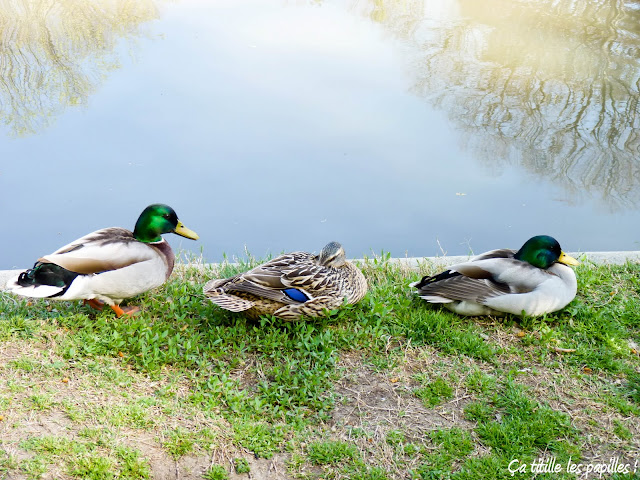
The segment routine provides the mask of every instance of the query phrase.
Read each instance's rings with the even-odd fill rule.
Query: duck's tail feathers
[[[454,302],[454,300],[447,298],[435,295],[419,295],[420,297],[430,303],[449,303]]]
[[[224,278],[226,279],[213,279],[206,283],[204,287],[203,286],[203,291],[206,295],[209,292],[215,293],[214,291],[219,288],[223,285],[228,282],[229,279]]]
[[[249,300],[244,299],[237,296],[225,293],[218,290],[208,290],[204,292],[210,301],[222,308],[234,312],[240,312],[245,311],[253,307],[255,303]]]
[[[36,285],[24,287],[13,281],[17,280],[17,276],[15,279],[8,282],[6,286],[9,291],[15,294],[27,297],[38,298],[46,298],[59,296],[63,293],[64,289],[46,285]]]
[[[27,270],[10,280],[7,284],[7,288],[13,293],[24,296],[38,298],[43,298],[60,296],[64,294],[79,274],[68,270],[58,265],[50,263],[37,262],[32,269]]]

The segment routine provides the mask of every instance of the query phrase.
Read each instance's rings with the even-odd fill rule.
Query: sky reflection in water
[[[4,234],[0,268],[27,267],[38,257],[92,230],[114,225],[132,228],[139,213],[148,203],[163,202],[173,206],[184,223],[201,235],[199,243],[167,235],[174,248],[202,252],[207,261],[219,261],[224,254],[243,257],[245,248],[258,257],[293,250],[319,251],[329,240],[342,241],[350,258],[388,250],[393,256],[478,253],[494,247],[518,247],[532,234],[552,234],[569,251],[640,249],[638,201],[640,181],[637,134],[638,64],[630,48],[638,48],[637,33],[618,16],[612,20],[620,31],[604,33],[580,21],[603,12],[564,12],[566,24],[553,26],[561,14],[527,2],[490,1],[482,12],[475,12],[472,0],[452,2],[365,2],[290,4],[260,1],[183,1],[174,3],[142,2],[122,16],[85,17],[51,25],[64,68],[52,72],[46,61],[52,53],[31,48],[32,60],[13,50],[11,58],[31,74],[20,85],[5,81],[0,89],[5,126],[0,147],[0,202],[9,230]],[[618,67],[609,72],[609,63],[593,53],[603,37]],[[542,18],[544,27],[518,25],[527,18]],[[551,42],[560,27],[569,44]],[[506,24],[487,13],[501,10]],[[26,20],[16,29],[34,29]],[[25,36],[37,43],[38,34]]]

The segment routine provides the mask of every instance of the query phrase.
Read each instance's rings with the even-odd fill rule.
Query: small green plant
[[[5,472],[9,470],[17,468],[18,464],[19,464],[15,456],[3,450],[0,450],[0,473]]]
[[[248,461],[244,458],[235,458],[234,461],[234,466],[236,473],[241,474],[250,472],[250,466]]]
[[[151,469],[148,460],[142,457],[139,451],[123,446],[118,446],[115,451],[119,466],[119,473],[118,478],[124,480],[136,480],[151,479]]]
[[[28,358],[22,358],[15,360],[8,363],[8,366],[11,368],[22,370],[26,372],[34,372],[37,368],[37,364],[32,359]]]
[[[364,429],[360,427],[349,427],[349,432],[351,437],[356,438],[364,438],[370,436],[370,433],[369,433]]]
[[[448,430],[437,430],[430,433],[430,436],[432,440],[438,447],[439,454],[445,454],[449,457],[453,458],[458,457],[464,457],[470,454],[473,450],[473,442],[469,432],[457,428],[453,428]]]
[[[419,388],[414,391],[415,395],[422,399],[426,406],[433,407],[438,405],[443,402],[443,401],[452,397],[453,390],[442,377],[436,377],[434,380]]]
[[[245,422],[239,421],[234,427],[236,440],[239,444],[253,452],[258,457],[271,458],[278,449],[284,437],[284,432],[282,427],[272,426],[265,423],[253,422]]]
[[[190,434],[190,433],[182,429],[175,429],[175,430],[167,432],[165,441],[163,442],[163,446],[168,453],[173,457],[177,459],[193,451],[194,445],[194,440]]]
[[[392,430],[387,433],[387,435],[386,440],[388,444],[393,445],[400,445],[405,442],[405,434],[400,430]]]
[[[619,438],[626,441],[632,439],[633,435],[629,429],[622,422],[618,420],[614,420],[614,424],[613,433]]]
[[[40,437],[33,436],[21,443],[20,446],[26,450],[46,455],[52,457],[59,457],[71,452],[76,452],[80,453],[86,450],[82,443],[73,441],[63,437],[46,436]]]
[[[314,442],[309,445],[307,449],[307,455],[309,459],[313,464],[318,465],[336,464],[348,460],[353,460],[359,455],[355,445],[339,441],[324,441],[322,442]]]
[[[467,404],[464,408],[464,412],[465,418],[471,421],[475,421],[484,423],[488,421],[495,413],[494,408],[489,405],[486,401],[475,401]]]
[[[465,380],[465,384],[467,388],[471,391],[484,394],[487,394],[492,391],[495,387],[496,383],[496,379],[494,376],[488,375],[483,372],[479,370],[475,370],[467,376]]]
[[[349,471],[348,478],[352,480],[389,480],[389,478],[386,471],[379,467],[373,467],[357,466],[354,471]]]
[[[32,479],[36,479],[40,478],[47,472],[49,464],[43,456],[37,455],[33,457],[23,460],[19,465],[20,470],[26,474],[28,478]]]
[[[227,471],[223,466],[217,465],[212,465],[203,476],[204,479],[209,480],[226,480],[230,477]]]
[[[640,406],[640,373],[628,373],[627,378],[626,393],[630,400],[631,400],[639,406]]]
[[[98,453],[91,453],[72,460],[69,469],[69,473],[73,476],[88,480],[102,480],[106,478],[113,478],[111,473],[114,469],[114,461],[110,458],[104,456]]]
[[[41,394],[34,394],[29,397],[29,401],[33,409],[38,410],[47,410],[53,407],[54,401],[50,396]]]
[[[403,446],[403,450],[402,450],[404,455],[411,457],[415,455],[419,452],[420,452],[421,448],[420,446],[414,443],[408,443]]]

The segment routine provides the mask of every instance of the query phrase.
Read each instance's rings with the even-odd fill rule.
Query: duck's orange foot
[[[129,306],[121,307],[118,305],[112,305],[111,307],[115,313],[118,318],[122,316],[123,315],[132,316],[136,314],[140,311],[140,307],[136,306]]]
[[[104,302],[96,299],[92,299],[88,300],[87,299],[83,300],[83,305],[88,305],[91,307],[100,311],[104,308]]]

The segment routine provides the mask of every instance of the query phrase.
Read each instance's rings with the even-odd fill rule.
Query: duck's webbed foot
[[[115,313],[118,318],[124,315],[126,315],[130,317],[135,315],[136,314],[140,311],[140,307],[136,306],[127,306],[121,307],[118,305],[113,304],[115,305],[110,306]]]
[[[105,303],[103,301],[95,299],[89,299],[91,300],[84,299],[83,302],[84,305],[88,305],[93,308],[100,311],[104,308]]]

